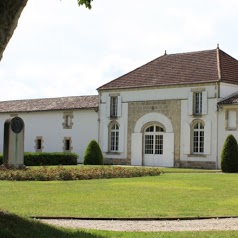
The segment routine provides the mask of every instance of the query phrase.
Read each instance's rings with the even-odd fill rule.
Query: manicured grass
[[[238,231],[212,231],[200,232],[196,231],[192,232],[106,232],[100,231],[95,232],[91,232],[89,231],[91,235],[96,235],[96,237],[100,238],[104,237],[105,238],[117,238],[121,237],[126,238],[234,238],[238,237]]]
[[[40,222],[11,214],[0,212],[0,237],[7,238],[28,238],[32,237],[37,238],[85,238],[117,238],[121,237],[128,238],[170,238],[174,237],[179,238],[187,238],[185,237],[194,238],[232,238],[238,237],[238,231],[222,231],[192,232],[119,232],[105,231],[87,230],[65,229],[51,226],[41,223]]]
[[[147,218],[166,217],[212,216],[234,216],[238,215],[238,174],[208,173],[165,173],[159,176],[123,179],[109,179],[95,180],[73,181],[62,181],[32,182],[0,181],[0,191],[1,203],[0,208],[18,214],[29,216],[67,216],[90,217],[143,217]]]

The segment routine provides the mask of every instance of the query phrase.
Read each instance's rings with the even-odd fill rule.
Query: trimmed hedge
[[[238,172],[238,146],[237,142],[235,138],[231,133],[230,135],[228,135],[223,146],[222,154],[221,155],[221,168],[223,172],[233,173]]]
[[[104,159],[102,153],[102,152],[99,145],[98,144],[95,140],[92,140],[89,144],[84,154],[84,162],[83,160],[84,165],[103,165],[103,161]]]
[[[109,166],[78,166],[72,167],[70,166],[66,167],[62,166],[58,166],[50,167],[43,166],[38,168],[28,168],[19,170],[15,169],[7,169],[3,167],[0,167],[0,180],[21,181],[41,181],[64,180],[81,180],[98,179],[121,178],[126,178],[148,176],[158,176],[162,173],[159,168],[130,167],[123,167],[115,166],[117,167]]]
[[[41,152],[43,153],[37,152],[25,152],[24,155],[24,165],[28,166],[55,165],[77,165],[77,163],[78,155],[74,153],[53,152],[52,153],[48,152]],[[0,164],[4,163],[3,162],[3,155],[0,155]]]

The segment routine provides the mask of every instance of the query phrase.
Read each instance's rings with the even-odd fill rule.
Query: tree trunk
[[[26,5],[28,0],[0,0],[0,61],[3,53],[17,26],[18,20],[19,19],[22,12],[22,11]]]

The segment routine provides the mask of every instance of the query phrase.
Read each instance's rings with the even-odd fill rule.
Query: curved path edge
[[[90,219],[70,218],[64,219],[62,218],[52,219],[40,217],[33,217],[36,218],[40,221],[51,225],[65,227],[65,228],[88,229],[119,231],[142,232],[148,232],[171,231],[195,231],[228,230],[238,230],[238,217],[207,218],[193,219],[178,219],[174,220],[170,219],[163,220],[159,219],[143,219],[145,220],[139,219],[134,220],[130,219]]]

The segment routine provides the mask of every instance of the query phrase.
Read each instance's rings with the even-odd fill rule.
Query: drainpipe
[[[217,146],[216,151],[216,166],[217,170],[219,166],[218,163],[219,160],[218,155],[218,149],[219,151],[218,144],[219,146],[218,139],[219,141],[218,136],[218,131],[219,133],[218,124],[218,119],[219,111],[218,100],[220,97],[220,83],[222,78],[221,76],[221,72],[220,57],[220,53],[219,44],[217,44],[217,63],[218,77],[218,81],[216,83],[217,90],[216,95],[217,111],[217,143],[216,148]]]
[[[100,125],[101,121],[100,120],[101,105],[100,101],[101,103],[101,95],[99,91],[98,92],[98,113],[97,111],[98,117],[98,143],[100,147]]]
[[[219,105],[217,104],[217,123],[216,121],[217,125],[217,138],[216,142],[217,140],[216,145],[217,143],[216,148],[216,169],[220,168],[219,167],[218,163],[219,159],[218,157],[219,147],[218,149],[219,143],[218,144],[219,137],[219,133],[218,135],[219,131],[218,121],[219,117],[218,119],[219,113]],[[218,104],[219,92],[219,84],[217,81],[216,84],[217,89],[216,96],[216,104],[217,102]]]

